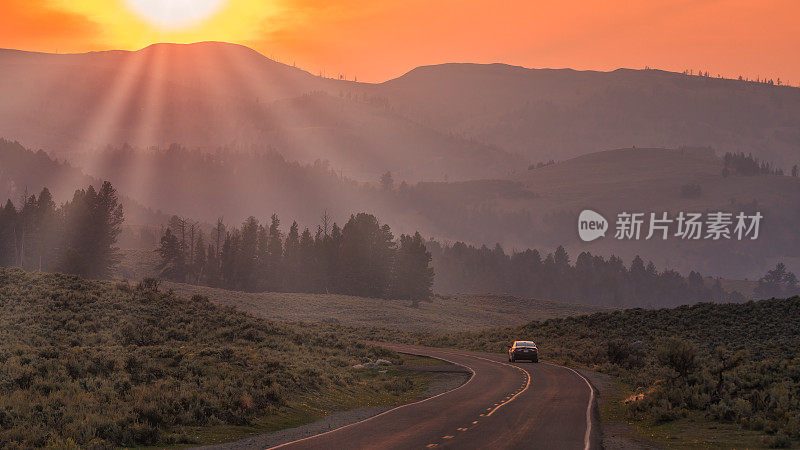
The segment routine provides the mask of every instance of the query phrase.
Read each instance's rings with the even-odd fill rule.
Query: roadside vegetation
[[[396,366],[404,361],[398,354],[343,338],[341,334],[305,326],[274,323],[216,305],[199,295],[187,299],[159,290],[156,281],[135,284],[88,281],[70,275],[26,273],[20,269],[0,269],[0,448],[60,447],[105,448],[201,443],[312,421],[332,409],[395,404],[408,401],[423,391],[430,375],[390,370],[384,373],[352,369],[354,365],[384,357]]]
[[[706,303],[659,310],[632,309],[532,322],[519,327],[453,334],[418,334],[394,332],[391,339],[409,343],[503,353],[510,341],[522,338],[536,340],[544,359],[561,364],[588,368],[612,375],[630,388],[623,400],[624,416],[639,426],[650,427],[701,419],[761,433],[760,445],[771,447],[788,447],[800,444],[800,361],[797,355],[800,344],[800,297],[733,304],[716,304]],[[353,330],[368,339],[386,339],[386,330]]]
[[[233,307],[239,310],[272,320],[292,322],[317,322],[364,327],[376,327],[407,331],[438,332],[476,331],[481,329],[521,325],[531,321],[612,310],[610,308],[572,303],[517,297],[506,295],[437,295],[415,307],[408,301],[330,294],[260,292],[250,293],[164,281],[163,286],[181,296],[188,297],[198,294],[206,296],[215,304]]]

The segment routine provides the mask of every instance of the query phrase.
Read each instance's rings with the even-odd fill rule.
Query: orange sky
[[[416,66],[446,62],[500,62],[538,68],[542,67],[610,70],[620,67],[641,68],[645,66],[676,71],[687,69],[708,71],[712,75],[782,78],[797,86],[800,81],[800,33],[797,19],[800,15],[800,3],[796,0],[570,0],[548,1],[532,0],[503,2],[475,0],[381,0],[369,2],[361,0],[230,0],[210,18],[181,29],[165,29],[136,14],[123,0],[0,0],[0,47],[52,52],[76,52],[107,49],[138,49],[154,42],[187,42],[215,40],[242,43],[283,62],[332,76],[342,73],[350,80],[356,75],[360,81],[381,81],[398,76]]]

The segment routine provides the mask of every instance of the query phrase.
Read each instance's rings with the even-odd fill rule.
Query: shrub
[[[0,448],[24,448],[50,446],[57,448],[97,448],[178,445],[192,442],[178,430],[182,426],[247,425],[304,395],[334,388],[373,391],[384,387],[382,378],[353,384],[349,367],[363,358],[397,358],[393,352],[368,346],[334,333],[299,325],[277,324],[215,305],[200,295],[187,300],[158,291],[158,280],[148,279],[131,291],[113,283],[87,281],[64,275],[28,274],[19,269],[0,269],[0,293],[2,342],[0,359]],[[400,393],[409,388],[402,379],[389,390]]]
[[[697,369],[698,364],[697,357],[698,355],[697,348],[694,343],[675,337],[671,337],[660,344],[656,350],[656,357],[659,363],[671,369],[676,372],[678,376],[685,379]]]

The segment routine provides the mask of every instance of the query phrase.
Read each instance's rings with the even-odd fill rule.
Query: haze
[[[796,86],[800,80],[800,60],[790,57],[800,45],[795,19],[800,13],[800,4],[791,0],[719,0],[709,1],[655,0],[644,2],[613,1],[505,2],[501,8],[481,0],[427,2],[419,0],[369,2],[361,0],[330,2],[315,0],[231,0],[204,21],[182,28],[159,27],[119,0],[48,1],[5,0],[0,18],[0,47],[50,52],[78,52],[112,49],[136,50],[157,42],[191,42],[213,40],[244,44],[274,59],[303,68],[315,74],[377,82],[393,78],[417,66],[445,62],[505,63],[530,67],[540,67],[608,70],[622,67],[635,68],[652,67],[681,72],[685,70],[707,71],[713,76],[781,79]]]

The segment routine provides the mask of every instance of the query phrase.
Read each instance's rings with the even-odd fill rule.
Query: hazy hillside
[[[52,152],[81,152],[106,145],[165,146],[175,142],[193,148],[272,146],[291,160],[327,159],[353,178],[372,180],[385,170],[392,170],[409,180],[488,178],[521,169],[527,161],[560,160],[606,148],[643,147],[713,146],[718,151],[749,151],[786,169],[800,161],[796,151],[800,136],[800,88],[693,76],[655,70],[620,69],[612,72],[534,69],[496,64],[446,64],[420,67],[380,85],[323,78],[269,59],[247,47],[222,43],[200,43],[188,45],[156,44],[135,52],[113,51],[66,55],[0,50],[0,134]]]
[[[71,199],[75,190],[84,188],[89,184],[99,187],[107,177],[90,177],[81,169],[66,162],[55,159],[41,150],[35,152],[17,143],[0,138],[0,200],[4,204],[8,198],[19,205],[24,194],[37,194],[46,186],[53,194],[55,202],[59,204]],[[161,225],[168,217],[158,211],[154,211],[127,196],[125,192],[121,192],[120,200],[124,207],[127,225]]]
[[[500,64],[443,64],[417,68],[398,78],[382,84],[376,90],[403,114],[437,129],[450,131],[518,153],[534,161],[554,159],[559,160],[603,149],[635,146],[644,147],[712,146],[719,151],[746,151],[775,162],[785,169],[800,161],[797,150],[800,139],[800,88],[686,75],[656,70],[637,70],[621,69],[609,72],[539,69],[530,69]]]
[[[391,226],[397,235],[416,231],[445,242],[458,240],[492,246],[498,242],[508,249],[536,248],[548,252],[563,244],[574,260],[582,250],[601,255],[616,254],[629,263],[637,254],[661,267],[731,278],[758,278],[778,261],[785,261],[792,271],[800,272],[796,224],[800,219],[800,211],[785,206],[800,203],[800,179],[788,176],[764,175],[722,177],[723,162],[707,149],[623,149],[595,153],[520,173],[505,179],[452,182],[426,182],[401,185],[397,179],[391,190],[350,180],[325,163],[305,165],[290,162],[268,149],[255,153],[220,152],[205,154],[176,147],[165,150],[136,151],[129,149],[105,151],[86,161],[96,178],[87,178],[80,170],[8,142],[2,146],[0,176],[7,197],[18,198],[26,186],[31,193],[46,185],[53,190],[61,202],[89,180],[109,179],[125,197],[129,224],[164,224],[166,217],[140,208],[137,204],[211,223],[221,216],[234,225],[251,215],[264,219],[276,211],[287,226],[294,220],[314,229],[325,211],[340,224],[352,213],[369,210]],[[576,231],[578,213],[587,207],[603,214],[612,222],[619,211],[652,212],[760,211],[765,216],[758,241],[621,241],[607,238],[588,243],[579,242]],[[686,196],[683,187],[692,186],[700,192]]]
[[[293,161],[329,160],[335,167],[356,178],[373,180],[389,169],[409,179],[460,179],[504,175],[519,165],[523,160],[496,148],[444,134],[393,113],[379,97],[353,95],[343,90],[354,83],[321,78],[269,59],[243,46],[219,43],[202,43],[189,45],[157,44],[136,52],[113,51],[71,55],[46,54],[0,50],[0,134],[55,153],[68,154],[127,143],[143,148],[174,143],[211,150],[224,146],[241,149],[272,147]]]
[[[548,215],[543,218],[543,234],[557,242],[568,242],[573,251],[588,250],[607,254],[612,252],[630,259],[636,252],[653,259],[659,265],[687,269],[691,267],[704,273],[731,276],[736,278],[760,276],[776,257],[796,256],[799,246],[795,223],[800,219],[797,209],[785,207],[800,201],[800,178],[770,175],[744,176],[733,174],[727,177],[722,176],[724,163],[701,149],[668,150],[662,149],[622,149],[583,156],[558,164],[528,171],[513,178],[540,196],[523,206],[518,202],[503,202],[506,208],[524,208],[534,211],[546,211]],[[576,235],[577,214],[586,207],[602,213],[613,223],[620,212],[704,212],[710,211],[749,212],[759,211],[765,216],[758,241],[691,242],[672,239],[665,241],[620,241],[613,239],[602,239],[586,244],[579,241]],[[684,186],[698,186],[700,193],[689,195],[683,193]]]

